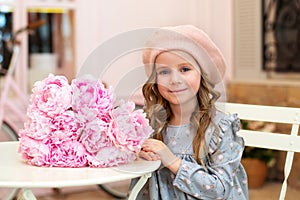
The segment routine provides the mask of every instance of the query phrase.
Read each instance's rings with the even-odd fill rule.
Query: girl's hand
[[[160,160],[160,159],[159,155],[158,155],[153,152],[144,151],[143,148],[139,153],[139,157],[142,158],[146,159],[144,160],[153,161]]]
[[[169,149],[162,141],[154,139],[147,139],[142,145],[142,151],[144,152],[148,152],[149,158],[151,152],[155,154],[153,155],[158,155],[161,160],[163,165],[167,167],[169,166],[178,160],[179,160]]]

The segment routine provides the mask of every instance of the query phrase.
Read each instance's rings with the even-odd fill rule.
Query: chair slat
[[[272,133],[256,131],[242,130],[237,133],[245,139],[245,145],[248,146],[278,150],[287,151],[300,152],[300,136],[292,136],[288,134]]]
[[[254,105],[248,104],[226,103],[218,103],[217,106],[219,109],[225,112],[234,113],[238,113],[241,119],[250,120],[262,121],[269,122],[281,123],[296,124],[300,124],[300,108],[282,107],[274,106],[270,106]]]

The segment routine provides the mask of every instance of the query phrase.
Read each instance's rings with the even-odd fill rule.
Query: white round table
[[[91,168],[87,167],[81,168],[69,168],[47,167],[38,167],[29,165],[23,162],[21,156],[18,152],[19,142],[16,141],[12,142],[0,142],[0,183],[0,187],[13,188],[56,188],[88,185],[101,184],[120,181],[140,177],[139,181],[135,186],[130,194],[129,199],[134,199],[147,180],[151,175],[152,172],[159,168],[160,164],[160,161],[151,161],[139,160],[116,167],[106,168]]]

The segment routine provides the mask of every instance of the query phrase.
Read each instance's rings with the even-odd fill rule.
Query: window
[[[234,7],[234,77],[238,80],[258,80],[275,79],[294,80],[299,81],[300,73],[300,59],[299,55],[300,51],[300,5],[298,0],[264,0],[260,1],[246,0],[234,0]]]
[[[284,73],[285,72],[300,72],[300,5],[299,1],[295,0],[264,0],[263,7],[263,51],[263,69],[273,71]]]

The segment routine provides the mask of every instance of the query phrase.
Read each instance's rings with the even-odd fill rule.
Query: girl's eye
[[[169,71],[167,70],[161,70],[157,73],[160,75],[165,75],[169,73]]]
[[[182,72],[186,72],[191,70],[189,67],[185,66],[183,67],[182,67],[180,71]]]

